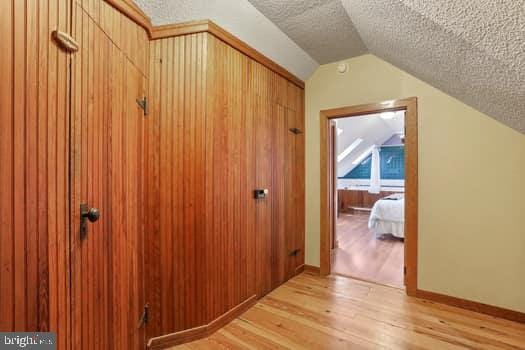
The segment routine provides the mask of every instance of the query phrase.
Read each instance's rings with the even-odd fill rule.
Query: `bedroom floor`
[[[392,237],[377,239],[372,231],[368,230],[368,215],[359,214],[355,215],[344,213],[340,213],[338,220],[337,218],[336,239],[338,246],[334,252],[334,260],[332,264],[332,273],[349,276],[369,281],[401,288],[404,288],[403,277],[404,255],[404,245],[402,240]]]

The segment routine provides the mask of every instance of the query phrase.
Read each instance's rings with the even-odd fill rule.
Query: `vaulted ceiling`
[[[321,64],[359,55],[368,51],[477,109],[524,133],[525,125],[525,0],[395,0],[296,0],[292,1],[270,0],[248,0],[270,19],[293,40]]]
[[[249,36],[244,39],[278,62],[304,79],[313,65],[297,52],[289,57],[282,56],[282,52],[296,51],[295,47],[272,33],[273,28],[262,26],[259,19],[252,21],[246,18],[249,5],[265,16],[310,57],[320,64],[328,63],[368,53],[375,55],[484,113],[525,134],[525,0],[306,0],[240,0],[236,1],[228,0],[189,1],[185,0],[136,0],[157,23],[177,22],[178,14],[185,14],[197,4],[204,3],[201,11],[194,11],[196,17],[183,19],[198,19],[213,17],[214,12],[239,13],[244,20],[236,35],[242,36],[242,30],[250,31],[250,22],[256,27],[255,34],[268,30],[267,39],[251,43]],[[244,8],[242,15],[237,8]],[[198,13],[205,17],[198,18]]]

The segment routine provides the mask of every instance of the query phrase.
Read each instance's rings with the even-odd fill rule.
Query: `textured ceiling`
[[[253,5],[273,22],[320,64],[328,63],[347,58],[361,55],[367,52],[366,48],[342,5],[341,0],[294,0],[290,1],[274,0],[249,0]]]
[[[370,52],[378,56],[447,93],[519,131],[525,134],[525,0],[465,0],[461,1],[449,0],[400,0],[396,1],[382,0],[341,0],[344,6]]]
[[[316,68],[317,63],[323,64],[356,56],[369,52],[381,58],[482,112],[525,134],[525,0],[303,0],[135,0],[156,24],[173,23],[195,19],[210,18],[303,79]]]

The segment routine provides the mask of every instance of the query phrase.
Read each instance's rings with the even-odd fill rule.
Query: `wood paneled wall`
[[[149,94],[152,98],[148,154],[148,208],[147,215],[145,268],[148,272],[146,284],[147,298],[150,304],[152,315],[148,330],[149,337],[169,333],[203,324],[207,318],[205,277],[207,260],[205,250],[210,238],[205,236],[205,207],[211,208],[212,204],[207,202],[205,183],[206,127],[205,101],[206,85],[205,62],[207,41],[205,33],[151,42],[151,81]]]
[[[74,0],[92,19],[97,25],[111,40],[116,47],[140,70],[143,75],[148,76],[149,42],[148,34],[146,30],[138,24],[116,9],[106,0]]]
[[[98,62],[93,61],[89,64],[91,73],[106,74],[104,62],[121,58],[119,69],[124,69],[124,57],[130,60],[125,77],[136,67],[143,86],[144,75],[148,70],[148,34],[122,14],[101,1],[90,1],[80,4],[90,11],[86,16],[78,16],[77,2],[50,0],[18,0],[14,1],[0,1],[0,29],[2,33],[0,63],[0,72],[4,80],[0,86],[0,208],[2,215],[0,222],[0,331],[56,331],[59,349],[69,349],[80,334],[71,316],[75,300],[79,306],[88,291],[94,292],[99,285],[94,283],[72,298],[70,275],[75,277],[70,258],[77,246],[72,240],[78,233],[78,203],[71,204],[71,199],[79,197],[69,189],[75,179],[70,170],[76,171],[77,182],[81,176],[86,186],[86,196],[95,196],[93,189],[110,183],[99,167],[95,178],[85,170],[89,164],[87,147],[95,147],[97,143],[90,143],[74,145],[71,100],[83,96],[81,109],[90,113],[78,130],[88,130],[87,124],[102,122],[111,114],[102,105],[109,107],[108,95],[100,97],[93,88],[90,94],[72,73],[70,66],[73,55],[90,53],[91,57],[98,57]],[[80,41],[86,43],[78,53],[67,54],[52,39],[52,31],[57,29],[70,34],[73,27],[82,27],[82,20],[86,27],[79,31]],[[108,333],[101,320],[93,334],[92,348],[104,347],[101,336]],[[99,310],[105,307],[118,314],[107,299],[95,293],[90,306]],[[93,43],[103,34],[96,36],[97,30],[108,37],[103,47],[110,50],[87,50],[87,42]],[[90,276],[103,276],[110,269],[124,266],[108,263],[105,268],[85,267]],[[142,281],[141,277],[136,283],[114,289],[135,293]],[[80,156],[84,152],[83,172],[73,166],[70,160]],[[83,80],[95,88],[97,80],[94,75],[83,75]],[[134,314],[128,321],[129,329],[136,329],[137,318]],[[106,202],[103,209],[107,218],[112,206]],[[134,168],[142,167],[126,158],[125,164]],[[126,102],[136,109],[135,94]],[[132,186],[143,176],[134,176],[127,185]],[[98,247],[103,248],[110,237],[102,238]],[[129,80],[121,80],[120,87],[131,86]],[[98,151],[102,152],[105,140],[100,139]],[[123,149],[131,149],[129,135]],[[125,208],[129,215],[138,216],[131,208]],[[123,124],[131,133],[140,131]],[[119,275],[131,276],[130,272],[122,270]],[[133,266],[138,269],[143,264],[137,260]],[[131,313],[131,307],[126,304],[125,314]],[[99,123],[96,127],[101,129],[107,124]],[[86,341],[82,346],[86,349],[90,343]],[[109,227],[107,221],[100,226]],[[133,154],[142,154],[138,149]]]
[[[153,96],[147,146],[148,169],[146,180],[148,189],[145,268],[147,272],[146,293],[152,313],[146,336],[154,337],[206,325],[256,295],[262,296],[295,274],[296,269],[304,264],[304,134],[293,134],[289,128],[300,128],[304,133],[303,90],[209,33],[198,33],[156,40],[150,42],[150,83],[149,96]],[[257,188],[267,188],[269,192],[267,199],[255,200],[252,191]],[[289,254],[298,249],[298,255]]]
[[[140,60],[136,59],[148,44],[146,35],[136,36],[137,44],[130,47],[119,36],[129,24],[128,20],[108,6],[100,2],[100,12],[105,15],[96,16],[79,4],[75,4],[74,13],[73,32],[80,49],[72,57],[72,140],[71,144],[72,160],[71,185],[72,227],[71,231],[72,349],[137,349],[145,347],[144,326],[137,326],[145,305],[143,279],[143,230],[144,196],[143,175],[144,167],[143,136],[144,125],[147,121],[136,100],[145,96],[146,78],[141,71],[145,71],[147,58]],[[85,238],[80,237],[80,223],[79,210],[81,203],[100,209],[101,217],[97,222],[88,224],[88,232]]]
[[[255,206],[253,197],[255,164],[254,131],[253,115],[247,114],[249,92],[248,83],[250,60],[244,55],[211,35],[206,34],[208,43],[206,121],[206,150],[205,159],[207,206],[203,209],[206,233],[202,238],[207,241],[205,254],[208,266],[206,277],[209,309],[208,322],[212,321],[249,298],[256,294],[255,289]]]
[[[207,330],[218,326],[220,322],[291,277],[304,261],[304,135],[291,133],[290,128],[304,129],[303,89],[295,78],[213,24],[206,24],[211,31],[149,41],[148,30],[108,4],[126,0],[78,0],[72,1],[24,0],[0,2],[0,28],[2,32],[0,70],[4,78],[0,93],[0,331],[57,331],[59,349],[142,348],[144,335],[137,325],[143,303],[150,303],[147,338],[207,325]],[[85,202],[102,210],[99,222],[89,225],[88,239],[79,240],[79,204]],[[72,35],[79,43],[79,52],[66,54],[51,39],[51,32],[57,28]],[[143,118],[135,100],[148,95],[150,116]],[[269,188],[267,199],[254,200],[253,189]]]
[[[372,194],[365,190],[353,190],[337,189],[338,210],[341,212],[349,212],[349,207],[366,208],[372,208],[375,203],[382,198],[396,193],[397,192],[382,191],[377,194]]]
[[[69,163],[69,112],[68,55],[59,49],[51,39],[51,31],[57,28],[67,32],[70,25],[70,9],[68,1],[54,0],[45,1],[32,0],[0,1],[0,31],[2,35],[0,42],[0,75],[3,79],[0,88],[0,331],[57,331],[59,348],[68,348],[69,333],[69,219],[68,167]]]
[[[258,63],[253,62],[250,79],[253,86],[251,96],[254,102],[252,112],[256,127],[256,188],[267,188],[270,194],[266,199],[256,202],[256,266],[257,295],[263,296],[295,274],[296,269],[304,264],[304,135],[303,90]],[[294,134],[289,130],[293,128],[301,129],[302,134]],[[298,250],[296,255],[290,255],[294,250]]]

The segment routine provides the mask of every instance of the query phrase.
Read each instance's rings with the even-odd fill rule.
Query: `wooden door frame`
[[[334,235],[334,228],[332,224],[332,219],[335,213],[331,204],[335,195],[331,190],[330,167],[333,161],[329,122],[334,119],[401,110],[405,110],[405,246],[404,258],[406,271],[405,278],[406,291],[408,295],[415,295],[417,290],[418,220],[418,128],[417,97],[392,100],[369,104],[358,105],[324,110],[320,112],[320,200],[320,271],[321,275],[327,275],[331,273],[331,248]]]

